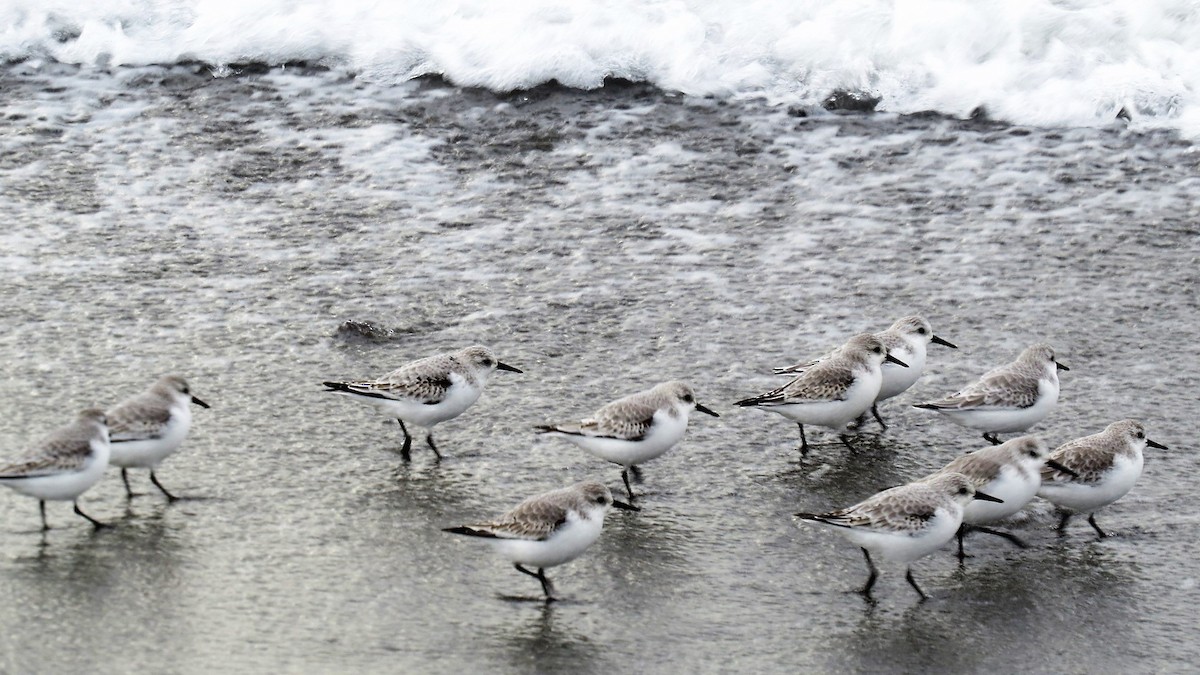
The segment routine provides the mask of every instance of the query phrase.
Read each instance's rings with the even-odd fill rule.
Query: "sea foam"
[[[904,113],[931,110],[962,117],[983,109],[992,118],[1038,126],[1092,126],[1110,124],[1121,114],[1137,129],[1167,127],[1200,136],[1200,5],[1186,0],[1001,0],[965,2],[946,0],[813,0],[515,1],[379,2],[375,0],[328,2],[193,0],[0,0],[0,56],[8,60],[41,59],[103,67],[201,61],[219,75],[236,73],[236,64],[310,62],[387,84],[437,74],[458,85],[509,91],[555,81],[568,87],[596,88],[612,77],[649,82],[667,90],[732,99],[755,96],[775,103],[816,106],[837,91],[863,92],[879,99],[877,109]]]

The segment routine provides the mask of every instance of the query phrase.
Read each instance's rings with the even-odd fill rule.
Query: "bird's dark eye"
[[[1037,458],[1038,456],[1037,452],[1035,451],[1031,451],[1027,454],[1032,458]]]
[[[1139,432],[1136,433],[1136,437],[1140,439],[1145,438],[1145,434],[1144,433],[1139,431]]]
[[[923,335],[927,333],[928,332],[925,327],[920,327],[917,332]]]
[[[958,490],[958,494],[963,495],[969,494],[968,493],[968,489],[964,487],[962,487]]]
[[[882,353],[882,348],[876,347],[873,351],[878,354],[881,353]]]
[[[694,401],[694,399],[693,395],[689,394],[685,394],[681,399],[683,402],[690,403]]]
[[[493,365],[493,361],[489,358],[484,358],[481,362],[483,366],[488,367],[492,366]]]
[[[602,496],[598,496],[595,500],[597,504],[603,505],[607,503],[607,499],[605,496],[601,495]]]

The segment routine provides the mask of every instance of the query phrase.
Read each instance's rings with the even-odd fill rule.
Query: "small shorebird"
[[[816,363],[786,385],[761,395],[735,402],[738,406],[757,407],[774,412],[798,423],[802,442],[800,449],[803,457],[809,451],[804,429],[805,424],[823,426],[838,432],[843,443],[853,449],[845,433],[848,424],[867,411],[875,402],[882,383],[881,365],[886,361],[907,367],[906,363],[888,354],[883,342],[873,335],[864,333],[853,337],[830,358]]]
[[[1067,367],[1056,361],[1054,349],[1046,344],[1038,344],[1025,349],[1016,361],[988,372],[975,382],[958,392],[942,399],[914,405],[914,407],[938,411],[959,425],[983,431],[983,437],[995,446],[1001,443],[995,434],[1025,431],[1045,418],[1056,406],[1059,394],[1058,370],[1068,371]]]
[[[719,415],[697,402],[693,389],[686,383],[676,381],[659,384],[651,389],[616,400],[602,407],[590,417],[576,422],[537,426],[539,432],[564,438],[600,459],[622,466],[622,476],[630,501],[634,498],[628,476],[630,469],[662,455],[681,440],[687,428],[690,411],[695,410],[715,417]]]
[[[50,433],[15,461],[0,467],[0,483],[20,493],[38,499],[44,531],[50,529],[46,520],[45,501],[73,501],[75,513],[88,520],[98,529],[106,525],[80,510],[76,499],[100,480],[109,463],[110,451],[109,435],[104,412],[98,409],[91,408],[81,411],[73,422]]]
[[[433,441],[432,428],[439,423],[456,418],[479,398],[491,374],[497,370],[521,373],[519,369],[500,362],[487,347],[473,346],[458,351],[441,354],[411,362],[376,380],[344,382],[327,381],[323,383],[327,390],[375,407],[386,416],[396,419],[404,435],[401,456],[409,460],[412,439],[404,423],[408,422],[427,428],[426,442],[440,461],[441,455]]]
[[[614,499],[606,486],[596,482],[583,482],[569,487],[548,492],[527,499],[508,512],[492,521],[443,529],[443,531],[482,539],[490,543],[498,554],[512,562],[518,571],[538,579],[547,602],[555,600],[552,582],[545,576],[545,568],[561,565],[578,557],[596,541],[602,530],[606,513],[613,507],[629,510],[639,509]],[[536,574],[525,566],[536,567]]]

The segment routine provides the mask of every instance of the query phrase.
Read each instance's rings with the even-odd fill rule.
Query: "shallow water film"
[[[1170,134],[1104,129],[1039,129],[929,115],[850,114],[677,96],[620,82],[589,93],[550,86],[505,96],[426,80],[385,88],[326,71],[263,68],[217,79],[201,65],[93,70],[28,62],[0,71],[0,230],[1,449],[10,456],[89,405],[109,406],[168,372],[182,373],[211,410],[195,409],[191,437],[156,473],[182,500],[169,506],[140,470],[131,477],[141,496],[127,502],[116,470],[80,500],[85,511],[117,526],[95,532],[64,503],[49,504],[50,533],[40,533],[36,501],[0,492],[0,670],[7,672],[1002,672],[1167,672],[1191,669],[1199,658],[1193,432],[1197,368],[1198,149]],[[1132,492],[1097,517],[1113,537],[1100,541],[1081,518],[1060,538],[1051,507],[1038,500],[1007,528],[1031,544],[1023,551],[996,537],[972,535],[963,567],[947,547],[912,566],[931,600],[919,604],[900,567],[883,565],[874,606],[853,592],[868,575],[860,553],[835,533],[799,523],[791,513],[832,509],[924,475],[985,442],[975,433],[910,404],[949,393],[1042,340],[1067,364],[1058,410],[1036,428],[1053,446],[1132,417],[1170,450],[1147,450],[1146,470]],[[642,468],[637,513],[611,512],[599,541],[577,561],[549,570],[562,600],[543,604],[538,585],[479,544],[440,531],[497,515],[529,496],[592,477],[621,494],[620,470],[561,440],[534,435],[533,425],[583,417],[611,399],[672,379],[686,380],[720,419],[695,414],[683,443]],[[868,424],[850,451],[825,429],[809,428],[813,452],[802,463],[794,423],[731,403],[783,383],[770,369],[825,352],[855,332],[879,330],[915,312],[960,349],[931,348],[925,377],[881,410],[891,429]],[[321,391],[320,381],[376,377],[410,360],[479,343],[525,373],[495,373],[478,404],[436,430],[441,463],[417,437],[410,462],[401,460],[399,427],[368,408]]]

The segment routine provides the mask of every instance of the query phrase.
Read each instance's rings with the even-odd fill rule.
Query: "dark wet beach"
[[[1198,383],[1198,150],[1172,134],[1105,129],[1038,129],[928,115],[850,114],[670,95],[647,86],[618,84],[591,93],[550,87],[505,96],[426,80],[386,88],[325,71],[272,70],[218,79],[199,65],[94,71],[25,62],[0,71],[1,336],[0,447],[9,455],[90,404],[105,405],[139,390],[163,372],[182,372],[212,410],[196,410],[190,441],[158,471],[165,486],[192,499],[168,506],[154,493],[126,504],[116,471],[81,500],[88,512],[119,527],[95,533],[64,504],[50,505],[51,533],[40,535],[35,501],[5,491],[0,529],[0,670],[7,672],[557,672],[1181,672],[1200,659],[1192,425]],[[982,443],[976,434],[906,404],[952,391],[1036,341],[1051,342],[1066,365],[1059,409],[1038,428],[1053,446],[1132,416],[1171,450],[1153,452],[1134,491],[1098,517],[1115,537],[1099,542],[1083,521],[1057,539],[1054,515],[1040,502],[1012,529],[1033,545],[1023,552],[996,538],[973,537],[963,570],[948,548],[913,567],[932,600],[921,605],[896,568],[885,567],[873,609],[851,592],[867,575],[859,552],[833,533],[799,525],[789,514],[840,506],[926,473]],[[536,601],[538,585],[480,547],[439,529],[500,513],[529,495],[592,477],[619,488],[619,471],[564,442],[534,436],[532,425],[588,413],[606,401],[668,379],[686,379],[720,420],[697,414],[682,445],[644,468],[640,514],[611,513],[601,540],[581,559],[551,572],[564,601],[547,607]],[[959,351],[931,347],[926,377],[882,410],[892,429],[867,428],[853,454],[822,430],[809,435],[822,445],[800,464],[794,424],[731,402],[781,383],[770,368],[823,352],[854,332],[881,329],[907,313],[922,313]],[[474,409],[437,429],[441,464],[419,443],[408,465],[399,459],[399,430],[364,407],[321,393],[321,380],[374,376],[412,359],[480,342],[526,373],[497,373]],[[338,330],[347,321],[371,322],[381,333]]]

